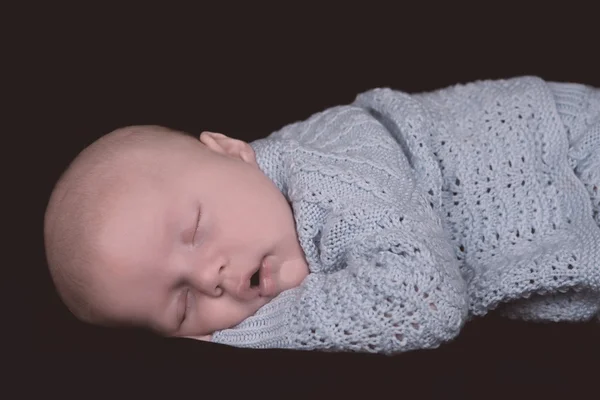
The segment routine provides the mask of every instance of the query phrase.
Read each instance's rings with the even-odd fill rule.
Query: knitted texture
[[[558,112],[565,127],[569,145],[567,157],[570,166],[576,175],[584,185],[590,197],[592,208],[592,215],[599,227],[600,225],[600,90],[582,85],[550,82],[548,86],[552,91]],[[535,294],[528,299],[517,301],[508,305],[503,313],[509,317],[529,320],[570,321],[587,321],[595,312],[600,323],[600,294],[595,290],[586,287],[574,286],[573,290],[559,289],[559,292],[542,295]],[[598,274],[599,263],[596,263],[596,270],[591,274]],[[575,268],[575,264],[571,264],[571,268]]]
[[[360,351],[390,354],[416,349],[433,348],[455,337],[468,318],[483,315],[500,306],[506,316],[531,320],[588,320],[600,314],[600,230],[598,226],[598,133],[600,108],[598,90],[581,85],[549,84],[534,76],[506,80],[481,81],[413,95],[389,89],[376,89],[360,94],[352,104],[332,108],[285,127],[266,138],[252,143],[260,166],[292,204],[300,242],[311,272],[299,287],[283,293],[238,326],[214,333],[213,341],[236,346]]]

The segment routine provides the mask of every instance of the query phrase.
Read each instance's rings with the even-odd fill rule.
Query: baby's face
[[[235,325],[251,315],[282,291],[299,285],[309,272],[298,240],[291,208],[286,199],[273,183],[257,166],[251,147],[244,143],[244,158],[238,154],[241,142],[223,136],[217,137],[204,134],[202,143],[188,144],[156,158],[148,168],[146,177],[136,181],[111,206],[100,232],[99,248],[101,252],[102,271],[97,282],[101,286],[103,312],[114,320],[140,324],[168,336],[200,337]],[[236,144],[238,150],[228,145],[227,139]]]

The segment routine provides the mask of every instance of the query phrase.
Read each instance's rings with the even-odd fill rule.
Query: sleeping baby
[[[63,303],[82,321],[101,325],[146,327],[164,336],[196,338],[238,347],[370,352],[388,354],[436,347],[455,338],[468,320],[495,311],[508,317],[531,321],[588,321],[600,316],[600,89],[580,84],[547,82],[537,77],[525,76],[502,80],[479,81],[416,94],[378,88],[359,94],[351,104],[333,107],[248,144],[220,133],[204,132],[199,137],[157,126],[131,126],[107,134],[82,151],[61,176],[50,197],[44,221],[45,250],[52,278]]]

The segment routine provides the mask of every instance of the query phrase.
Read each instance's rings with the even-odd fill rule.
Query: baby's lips
[[[275,295],[275,291],[273,275],[273,261],[272,257],[265,257],[262,262],[260,269],[260,280],[259,285],[260,295],[263,297],[272,297]]]

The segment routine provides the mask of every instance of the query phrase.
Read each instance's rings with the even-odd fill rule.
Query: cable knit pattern
[[[481,81],[413,95],[389,89],[376,89],[360,94],[352,104],[328,109],[252,143],[259,165],[291,202],[301,244],[312,272],[298,288],[286,291],[238,326],[214,333],[213,341],[236,346],[361,351],[389,354],[416,349],[433,348],[455,337],[469,317],[481,316],[498,307],[509,317],[540,321],[588,320],[600,314],[600,231],[598,223],[599,90],[581,85],[547,83],[537,77],[521,77],[507,80]]]
[[[466,285],[460,274],[458,261],[439,217],[431,207],[427,194],[420,189],[407,159],[400,154],[397,143],[384,126],[366,110],[357,106],[348,105],[332,108],[312,116],[307,121],[291,125],[265,139],[253,143],[258,162],[291,202],[297,226],[299,240],[307,259],[311,273],[297,290],[287,291],[235,328],[215,333],[212,341],[240,346],[265,348],[277,341],[277,347],[328,350],[372,352],[390,354],[414,349],[435,347],[457,336],[467,316]],[[283,331],[285,338],[274,338],[267,330]]]

